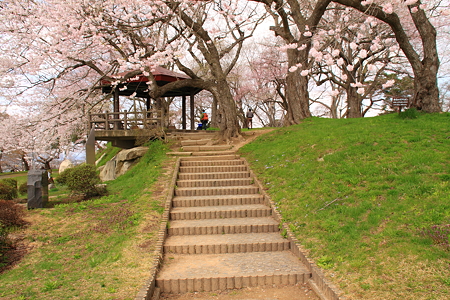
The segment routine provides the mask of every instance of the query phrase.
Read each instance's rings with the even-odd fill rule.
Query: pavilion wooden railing
[[[162,127],[162,123],[163,117],[161,110],[155,110],[136,112],[129,112],[125,110],[124,112],[107,112],[103,113],[89,114],[89,127],[90,129],[94,128],[96,130],[122,130],[145,129],[151,128]]]

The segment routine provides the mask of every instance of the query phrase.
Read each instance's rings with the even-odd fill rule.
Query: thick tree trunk
[[[221,115],[221,119],[219,125],[221,131],[221,135],[223,140],[228,140],[240,136],[240,128],[237,115],[237,108],[235,102],[231,93],[230,88],[226,80],[218,81],[216,87],[218,95],[214,95],[219,99],[220,99],[219,103]]]
[[[442,109],[439,103],[439,91],[437,83],[437,73],[430,67],[426,68],[425,63],[422,72],[415,74],[415,78],[414,83],[415,93],[414,98],[411,106],[423,111],[430,113],[441,112]]]
[[[411,16],[416,27],[420,35],[422,43],[424,59],[419,63],[417,62],[414,70],[415,76],[415,93],[412,106],[429,113],[440,112],[442,109],[439,103],[439,91],[437,81],[437,76],[440,64],[437,49],[437,44],[436,40],[437,34],[436,30],[429,20],[425,13],[421,8],[415,13],[411,13]],[[414,5],[419,5],[421,1],[419,1]]]
[[[288,72],[286,79],[286,100],[288,105],[286,113],[285,124],[288,125],[298,124],[302,120],[311,116],[309,105],[308,76],[300,76],[300,69],[294,72]],[[304,65],[308,60],[308,51],[299,51],[295,49],[288,49],[288,66],[294,66],[300,62]]]
[[[353,87],[348,87],[347,92],[347,110],[346,117],[349,118],[360,118],[362,117],[361,110],[361,100],[357,93],[357,89]]]
[[[211,122],[210,126],[214,128],[218,128],[219,126],[219,121],[218,106],[218,102],[215,96],[213,94],[213,99],[211,111]]]

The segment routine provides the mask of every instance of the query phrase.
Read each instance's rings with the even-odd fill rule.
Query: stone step
[[[261,217],[259,218],[239,218],[217,219],[187,220],[178,220],[170,221],[170,225],[168,229],[168,235],[189,235],[222,234],[253,233],[279,232],[278,223],[273,218],[267,217]]]
[[[202,156],[209,155],[207,156],[224,155],[231,155],[236,153],[235,151],[231,150],[229,151],[217,151],[199,152],[192,152],[191,156]]]
[[[212,160],[207,159],[203,160],[194,161],[190,160],[188,161],[184,160],[181,160],[180,165],[184,167],[189,166],[221,166],[240,165],[244,165],[244,161],[239,159],[227,160]]]
[[[181,173],[178,175],[178,179],[181,180],[203,180],[220,179],[241,178],[246,178],[250,177],[250,172],[246,171],[248,172],[237,172],[219,173],[221,172],[215,173]]]
[[[200,139],[198,140],[182,140],[181,143],[182,146],[190,146],[201,145],[205,145],[212,141],[209,139]]]
[[[243,178],[221,179],[198,180],[178,180],[176,184],[178,188],[184,188],[205,187],[218,187],[241,186],[247,186],[253,184],[254,180],[253,179],[249,177],[250,178]]]
[[[213,187],[191,188],[176,188],[174,195],[177,196],[204,196],[219,195],[223,195],[258,194],[260,190],[255,186],[228,186],[224,187]]]
[[[234,154],[234,151],[233,154],[217,155],[206,155],[209,154],[204,152],[203,151],[202,156],[192,156],[192,153],[188,152],[185,153],[190,153],[188,157],[182,157],[181,160],[182,162],[187,161],[201,161],[208,160],[206,161],[219,160],[232,160],[240,158],[240,155]]]
[[[196,151],[222,151],[231,149],[233,147],[230,145],[208,145],[200,146],[196,145],[198,146],[183,146],[183,151],[193,152]]]
[[[196,207],[211,206],[236,205],[259,204],[264,204],[264,196],[260,194],[249,194],[247,195],[226,195],[204,196],[177,196],[173,198],[172,203],[173,207]]]
[[[179,172],[182,173],[207,173],[228,172],[239,172],[248,171],[248,167],[245,165],[238,165],[234,166],[200,166],[194,167],[196,166],[184,167],[180,167]]]
[[[306,283],[312,275],[309,272],[290,251],[280,251],[278,252],[258,252],[242,253],[195,255],[166,255],[165,260],[156,280],[156,285],[165,293],[177,293],[209,291],[232,289],[238,289],[246,287],[273,285],[293,285],[299,283]]]
[[[237,205],[221,206],[191,207],[176,207],[171,210],[170,215],[170,220],[180,220],[211,219],[234,218],[259,217],[267,217],[271,215],[272,210],[268,206],[261,204],[252,204],[250,205]]]
[[[196,132],[172,132],[167,136],[170,138],[181,140],[198,140],[209,139],[213,139],[216,137],[216,133],[207,132],[203,131],[201,131]]]
[[[164,245],[164,253],[187,254],[210,254],[233,253],[258,252],[290,250],[290,244],[287,239],[283,239],[279,233],[248,233],[246,234],[232,234],[206,235],[172,236],[168,237]]]
[[[190,152],[167,152],[166,155],[177,156],[190,156],[193,154]]]

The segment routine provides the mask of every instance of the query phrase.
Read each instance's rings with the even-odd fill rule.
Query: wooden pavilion
[[[101,80],[102,92],[108,94],[112,94],[113,104],[113,112],[107,112],[99,114],[91,114],[89,117],[89,124],[91,131],[91,136],[95,131],[95,140],[101,140],[112,141],[114,146],[125,148],[130,148],[134,146],[139,130],[135,129],[147,129],[152,126],[162,128],[163,126],[163,119],[162,110],[153,109],[149,92],[149,78],[141,73],[119,84],[114,87],[111,81],[107,80]],[[195,95],[202,90],[194,87],[184,87],[177,89],[171,90],[164,94],[161,98],[168,97],[182,97],[182,129],[186,131],[187,109],[187,97],[189,97],[190,111],[190,126],[191,130],[195,130],[194,99]],[[190,77],[184,74],[171,71],[161,67],[156,67],[152,73],[158,86],[162,86],[175,81],[190,79]],[[120,96],[132,96],[145,99],[146,110],[136,112],[120,111]],[[123,78],[129,73],[116,74]],[[157,104],[160,99],[155,99],[157,108],[161,106]]]

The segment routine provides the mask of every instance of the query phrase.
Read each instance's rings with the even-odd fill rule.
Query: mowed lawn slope
[[[276,203],[285,220],[318,265],[325,269],[328,278],[343,290],[349,299],[450,299],[450,250],[448,237],[450,220],[450,113],[421,115],[416,119],[400,119],[398,113],[370,118],[340,120],[311,118],[298,125],[280,129],[265,135],[241,149],[241,153],[246,157]]]

